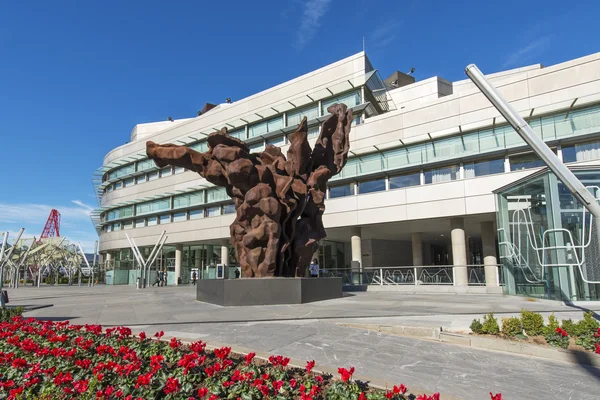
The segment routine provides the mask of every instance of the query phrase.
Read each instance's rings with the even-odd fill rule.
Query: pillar
[[[195,253],[194,260],[194,268],[197,268],[200,273],[201,265],[201,250],[195,250],[194,255]]]
[[[352,269],[352,277],[353,283],[358,284],[362,284],[362,273],[363,267],[362,258],[361,235],[361,227],[354,227],[350,229],[351,237],[351,249],[352,261],[351,265]]]
[[[221,248],[221,263],[225,265],[229,265],[229,249],[228,245],[222,245]]]
[[[454,285],[459,286],[468,286],[467,256],[466,251],[466,241],[463,218],[453,218],[450,220],[451,230],[451,238],[452,254],[454,274]]]
[[[178,285],[179,279],[181,276],[182,257],[183,251],[183,244],[176,244],[175,255],[175,285]]]
[[[484,266],[486,286],[498,286],[498,273],[496,252],[494,223],[493,221],[481,222],[481,229],[482,247]]]
[[[412,232],[412,266],[420,266],[424,265],[423,260],[422,237],[422,232]],[[417,268],[415,272],[416,274],[415,281],[418,281],[422,271],[422,268]]]

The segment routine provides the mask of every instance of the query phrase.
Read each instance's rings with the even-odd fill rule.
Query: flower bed
[[[242,355],[232,353],[228,346],[207,352],[205,344],[201,341],[186,345],[174,338],[169,341],[160,340],[164,333],[160,332],[149,338],[143,332],[134,338],[130,329],[125,327],[103,329],[98,325],[72,325],[66,322],[39,321],[15,317],[10,321],[0,323],[0,398],[53,400],[58,399],[233,399],[249,400],[254,399],[397,399],[438,400],[440,394],[412,396],[408,394],[405,385],[395,386],[389,390],[375,389],[352,379],[354,368],[339,368],[340,379],[312,372],[316,362],[310,360],[303,369],[289,367],[289,358],[273,355],[268,360],[258,360],[254,354]],[[501,400],[501,394],[489,394],[493,400]]]
[[[501,329],[493,313],[485,315],[483,323],[478,319],[474,319],[470,327],[471,331],[476,334],[492,335],[508,339],[518,339],[537,344],[544,344],[565,349],[593,351],[600,355],[600,323],[594,319],[594,312],[583,313],[583,319],[576,323],[571,320],[564,320],[560,324],[553,314],[549,318],[548,324],[544,325],[544,320],[541,314],[522,309],[521,317],[503,318]]]

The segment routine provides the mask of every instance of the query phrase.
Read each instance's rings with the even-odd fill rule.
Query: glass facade
[[[465,178],[470,178],[480,176],[503,173],[504,171],[504,165],[505,161],[504,158],[497,158],[499,159],[477,161],[464,164],[464,170]]]
[[[358,186],[358,190],[359,194],[369,193],[374,192],[382,191],[386,190],[386,182],[385,177],[381,179],[371,180],[369,181],[359,182]]]
[[[498,209],[497,220],[500,263],[504,266],[505,293],[559,300],[600,300],[600,252],[598,238],[591,222],[590,214],[551,172],[535,175],[526,181],[513,184],[498,191],[497,198]],[[600,182],[600,170],[595,169],[573,171],[576,175],[593,194],[598,198]]]
[[[389,178],[390,189],[395,189],[413,186],[420,185],[420,172],[416,172],[412,173],[398,176],[393,176]]]
[[[340,197],[350,196],[355,194],[355,186],[354,182],[351,182],[351,183],[339,186],[333,186],[329,188],[329,198],[333,198]]]

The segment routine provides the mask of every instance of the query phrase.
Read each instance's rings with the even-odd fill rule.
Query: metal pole
[[[491,84],[474,64],[470,64],[465,70],[466,74],[484,95],[508,122],[524,141],[531,147],[535,154],[539,156],[549,168],[568,189],[572,194],[593,216],[596,222],[595,226],[598,245],[600,248],[600,206],[596,199],[577,177],[564,165],[558,157],[540,137],[536,136],[533,130],[526,122]]]
[[[148,272],[147,277],[149,280],[149,276],[151,265],[154,263],[164,244],[168,238],[168,236],[165,236],[166,231],[163,231],[163,236],[161,236],[162,240],[158,243],[152,259],[149,259],[148,264],[147,262],[148,267],[147,272]],[[158,274],[158,269],[157,272]]]
[[[16,246],[13,245],[6,256],[4,261],[0,262],[0,307],[5,308],[4,298],[3,293],[4,271],[4,265],[8,259],[9,261]],[[24,228],[21,228],[18,234],[16,239],[15,244],[19,241],[21,236],[24,231]],[[8,232],[6,232],[4,240],[3,250],[8,237]]]

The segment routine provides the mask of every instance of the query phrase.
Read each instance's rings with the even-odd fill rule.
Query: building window
[[[420,185],[420,172],[416,172],[408,174],[397,176],[393,176],[389,178],[390,185],[390,189],[394,189],[403,188],[407,187]]]
[[[303,117],[306,116],[308,121],[315,119],[319,116],[318,104],[314,104],[316,105],[309,106],[296,111],[289,111],[287,114],[287,126],[299,125]]]
[[[207,203],[212,203],[221,201],[225,201],[230,199],[228,195],[227,194],[226,189],[222,187],[217,187],[219,188],[212,188],[207,190]]]
[[[425,182],[426,184],[443,182],[450,181],[458,179],[459,167],[457,166],[449,166],[447,167],[438,168],[426,171],[425,172]]]
[[[185,168],[181,167],[174,167],[173,172],[175,174],[179,174],[185,172]]]
[[[127,206],[108,211],[105,216],[107,221],[110,221],[119,219],[133,216],[133,207],[131,206]]]
[[[123,229],[125,230],[129,229],[133,229],[133,225],[134,225],[132,220],[128,220],[130,221],[124,221],[123,224]]]
[[[114,224],[113,225],[113,231],[119,231],[121,227],[120,224],[121,223],[116,223]]]
[[[355,186],[354,182],[352,182],[347,184],[339,186],[333,186],[329,188],[329,198],[335,198],[340,197],[351,196],[355,194]]]
[[[219,216],[221,213],[221,207],[219,206],[215,206],[213,207],[207,207],[206,210],[206,217],[208,217]]]
[[[156,171],[148,173],[147,178],[148,181],[152,181],[157,179],[159,178],[159,174],[158,171]]]
[[[147,220],[147,226],[152,226],[157,225],[157,217],[149,217]]]
[[[129,179],[125,179],[123,182],[124,187],[128,187],[134,185],[134,178],[127,178]]]
[[[172,175],[172,169],[171,167],[167,167],[160,170],[160,176],[163,177],[167,177]]]
[[[308,130],[307,137],[310,138],[315,138],[319,136],[320,128],[318,125],[317,126],[311,127]]]
[[[254,153],[263,151],[265,147],[264,142],[260,141],[262,142],[260,142],[250,145],[249,146],[250,153]]]
[[[141,176],[137,176],[135,179],[136,184],[138,184],[146,182],[146,175],[139,175]]]
[[[223,215],[227,214],[231,214],[236,212],[234,204],[225,204],[227,205],[223,205],[223,209],[222,211]]]
[[[526,169],[541,167],[545,165],[539,157],[533,153],[525,153],[527,154],[522,154],[509,157],[511,171],[516,171]]]
[[[159,218],[159,222],[162,226],[162,224],[167,224],[171,222],[171,216],[170,214],[166,214],[164,215],[160,215]]]
[[[249,138],[253,137],[263,135],[270,132],[273,132],[282,128],[283,128],[283,116],[279,116],[272,119],[258,123],[249,127]]]
[[[186,221],[187,219],[187,214],[184,212],[180,212],[182,213],[177,213],[173,214],[173,222],[179,222]]]
[[[204,217],[204,211],[203,209],[199,209],[197,210],[193,210],[189,212],[189,219],[191,220],[200,219]]]
[[[600,142],[590,142],[588,143],[578,144],[571,146],[566,146],[562,148],[562,155],[564,163],[586,161],[600,159]]]
[[[170,209],[171,207],[170,202],[170,198],[165,198],[138,204],[136,206],[136,215],[141,215]]]
[[[117,190],[122,188],[123,187],[123,183],[122,181],[118,181],[114,183],[114,189]]]
[[[145,225],[145,220],[143,219],[136,219],[135,222],[135,228],[143,228]]]
[[[206,140],[203,140],[203,141],[195,143],[189,146],[187,146],[194,150],[200,152],[206,152],[208,149],[208,145]]]
[[[106,226],[106,231],[108,232],[112,232],[112,225],[110,224]]]
[[[245,128],[241,128],[243,129],[238,129],[227,133],[231,136],[237,138],[241,140],[245,140],[246,138]]]
[[[479,176],[483,176],[487,175],[503,173],[504,171],[504,158],[499,158],[501,159],[479,161],[467,163],[464,164],[464,170],[465,178],[471,178]]]
[[[361,194],[375,192],[382,191],[386,190],[386,181],[384,178],[373,180],[361,182],[358,183],[358,193]]]
[[[279,137],[272,138],[267,140],[267,144],[273,145],[279,147],[285,145],[285,136],[277,136]]]
[[[136,169],[136,171],[144,171],[148,169],[153,168],[155,165],[154,161],[150,159],[145,159],[147,160],[139,161],[138,161]]]
[[[108,185],[106,189],[107,189],[107,192],[111,192],[115,189],[114,188],[112,184],[110,185]]]
[[[327,108],[332,105],[336,103],[340,103],[344,104],[349,108],[359,105],[361,103],[360,94],[357,90],[340,96],[322,101],[322,115],[328,115]]]

